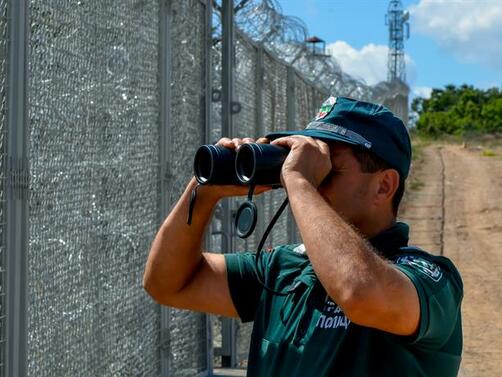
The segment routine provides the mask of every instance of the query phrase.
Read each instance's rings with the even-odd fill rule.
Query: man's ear
[[[376,197],[375,199],[377,203],[383,203],[388,201],[392,201],[392,199],[399,186],[399,173],[394,169],[385,169],[378,174],[378,182]]]

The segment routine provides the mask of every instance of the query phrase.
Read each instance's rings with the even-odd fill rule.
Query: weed
[[[482,156],[488,157],[492,157],[497,155],[493,150],[489,149],[484,149],[482,152]]]

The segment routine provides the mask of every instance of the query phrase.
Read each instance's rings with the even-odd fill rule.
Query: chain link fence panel
[[[158,376],[160,372],[159,332],[160,324],[159,308],[142,290],[142,274],[150,244],[158,227],[159,181],[159,83],[158,78],[159,2],[128,0],[105,0],[70,3],[64,0],[32,0],[30,4],[29,111],[31,127],[29,140],[31,173],[28,266],[29,273],[28,356],[28,376]]]
[[[193,158],[198,147],[204,143],[204,102],[205,76],[204,69],[205,35],[205,6],[198,0],[172,1],[171,8],[172,17],[170,26],[172,55],[171,62],[169,123],[168,136],[168,188],[170,208],[175,205],[193,175]],[[208,368],[207,362],[206,319],[205,314],[182,310],[170,309],[170,337],[169,341],[170,375],[174,377],[183,376],[192,377]]]

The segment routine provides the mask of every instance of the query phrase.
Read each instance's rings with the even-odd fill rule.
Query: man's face
[[[331,155],[332,171],[325,179],[318,188],[319,192],[325,199],[345,220],[361,229],[371,214],[373,199],[374,197],[373,192],[375,173],[363,173],[359,162],[355,157],[350,146],[337,142],[329,143]]]

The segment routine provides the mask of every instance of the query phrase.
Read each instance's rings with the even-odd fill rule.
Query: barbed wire
[[[292,65],[307,78],[323,89],[335,95],[348,96],[362,100],[385,103],[397,96],[408,96],[409,88],[407,84],[399,80],[390,82],[384,81],[372,86],[367,84],[363,79],[344,72],[338,62],[334,57],[314,48],[308,48],[306,41],[309,35],[308,29],[302,20],[295,17],[284,15],[279,3],[275,0],[242,0],[234,2],[235,25],[237,30],[243,33],[258,45],[262,45],[265,49],[285,62]],[[213,30],[221,32],[221,23],[217,16],[214,20]],[[221,12],[221,0],[214,0],[213,3],[216,10]],[[217,37],[217,33],[215,43],[222,39]]]

